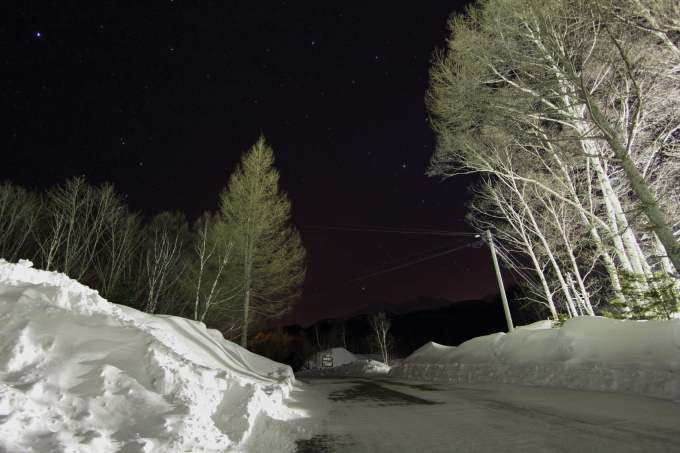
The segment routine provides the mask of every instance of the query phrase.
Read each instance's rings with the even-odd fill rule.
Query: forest
[[[223,190],[219,210],[215,213],[206,213],[191,224],[181,212],[162,212],[147,220],[128,209],[123,196],[117,193],[111,183],[93,187],[82,178],[73,178],[40,194],[7,181],[0,186],[0,256],[10,262],[28,258],[36,268],[60,272],[96,290],[109,301],[130,306],[147,313],[179,316],[202,322],[247,347],[250,322],[282,315],[289,311],[300,290],[305,274],[304,262],[305,252],[296,229],[289,224],[291,202],[278,187],[279,174],[273,167],[273,151],[261,138],[243,157],[241,164],[232,175],[228,187]]]

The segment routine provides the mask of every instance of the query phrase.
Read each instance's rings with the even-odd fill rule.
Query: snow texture
[[[430,341],[389,371],[389,376],[434,381],[447,381],[495,382],[523,385],[564,387],[574,389],[636,393],[652,397],[680,402],[680,320],[662,321],[629,321],[587,316],[570,319],[560,328],[549,328],[549,324],[542,322],[517,329],[511,333],[500,333],[474,338],[457,347],[443,346]]]
[[[100,452],[127,451],[252,451],[253,445],[276,445],[276,451],[294,451],[294,440],[288,435],[286,422],[302,418],[305,411],[291,409],[284,402],[296,384],[290,367],[253,354],[224,339],[218,331],[207,329],[204,324],[177,317],[145,314],[131,308],[109,303],[97,293],[62,274],[33,269],[28,261],[12,264],[0,259],[0,451],[15,452],[39,451]]]

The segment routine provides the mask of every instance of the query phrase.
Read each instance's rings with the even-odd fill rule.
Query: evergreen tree
[[[278,190],[279,172],[273,168],[274,157],[273,150],[265,144],[264,136],[260,138],[254,146],[242,156],[241,164],[231,176],[228,188],[221,193],[220,217],[233,243],[233,270],[240,284],[243,303],[243,317],[241,329],[241,346],[247,347],[248,324],[252,319],[278,317],[290,311],[293,302],[300,295],[305,273],[304,261],[306,253],[297,230],[289,224],[291,204],[286,194]]]

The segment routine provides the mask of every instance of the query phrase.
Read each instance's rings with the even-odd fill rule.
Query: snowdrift
[[[423,346],[390,371],[388,376],[437,381],[467,381],[498,382],[523,385],[554,386],[588,390],[632,392],[663,399],[680,401],[680,320],[636,322],[584,316],[571,319],[560,328],[551,329],[540,323],[515,330],[512,334],[499,333],[475,338],[456,347],[443,346],[432,342]]]
[[[332,358],[332,368],[351,363],[362,359],[344,348],[339,347],[337,348],[331,348],[317,353],[313,356],[309,358],[306,364],[308,368],[322,368],[322,358]]]
[[[371,359],[364,355],[356,355],[343,348],[332,348],[320,352],[316,354],[308,360],[304,368],[296,374],[300,376],[321,376],[344,375],[379,374],[385,374],[389,371],[390,367],[381,362]],[[325,357],[333,359],[333,367],[324,367],[321,359]]]
[[[286,451],[284,443],[272,438],[284,434],[274,432],[272,420],[288,420],[299,416],[283,404],[293,385],[294,379],[291,368],[251,353],[224,339],[218,331],[206,329],[204,324],[177,317],[149,315],[130,308],[109,303],[92,290],[61,274],[33,269],[28,261],[12,264],[0,259],[0,451],[241,451],[256,439],[278,445],[280,451]]]
[[[304,376],[346,376],[369,375],[384,375],[388,373],[390,369],[390,367],[381,362],[368,359],[362,359],[331,368],[323,368],[306,371],[297,374]]]

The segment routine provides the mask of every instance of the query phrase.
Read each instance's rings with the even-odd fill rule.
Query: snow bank
[[[12,264],[0,259],[0,451],[17,451],[240,451],[252,444],[254,437],[276,443],[279,451],[294,451],[294,445],[284,445],[283,434],[271,428],[279,421],[300,417],[300,413],[288,409],[283,403],[295,382],[291,368],[253,354],[224,339],[218,331],[205,329],[204,324],[177,317],[149,315],[130,308],[109,303],[92,290],[61,274],[33,269],[28,261]]]
[[[381,362],[365,359],[361,359],[356,361],[348,363],[335,367],[306,369],[298,372],[297,375],[310,377],[315,376],[346,376],[350,375],[354,376],[359,375],[384,375],[388,373],[390,369],[390,367]]]
[[[319,352],[309,359],[303,369],[297,373],[300,376],[320,376],[343,375],[380,374],[385,374],[389,371],[390,367],[381,362],[372,359],[367,355],[356,355],[343,348],[332,348]],[[333,358],[332,366],[323,366],[323,358]],[[377,356],[375,353],[369,356]]]
[[[333,368],[347,364],[360,360],[360,357],[348,351],[347,349],[339,347],[340,348],[331,348],[317,353],[307,361],[308,368],[319,368],[323,367],[322,363],[324,358],[332,358],[332,368]]]
[[[466,381],[499,382],[524,385],[553,386],[590,390],[632,392],[663,399],[680,401],[680,320],[635,322],[596,317],[577,317],[566,322],[561,328],[551,329],[545,325],[537,324],[507,334],[501,333],[475,338],[456,347],[442,346],[432,342],[423,346],[390,371],[389,376],[438,381]]]

